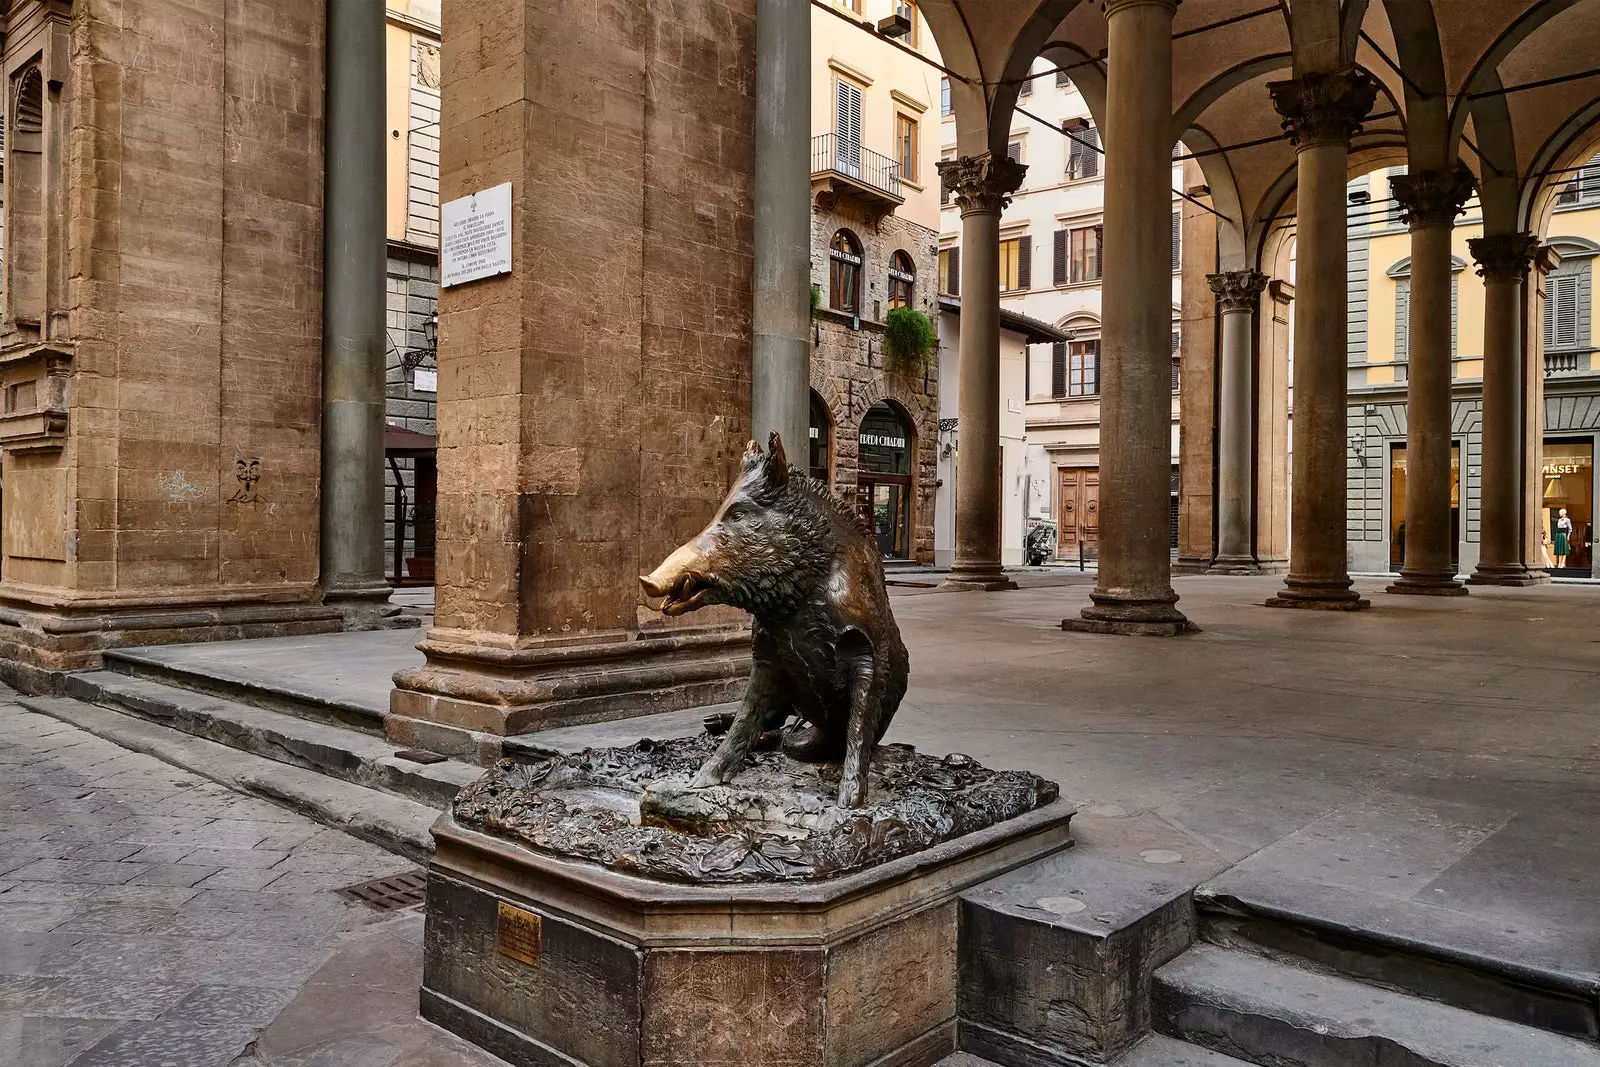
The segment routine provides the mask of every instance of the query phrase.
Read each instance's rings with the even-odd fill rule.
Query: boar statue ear
[[[769,484],[775,488],[781,488],[787,483],[789,467],[780,436],[776,430],[770,434],[765,461],[766,477]]]

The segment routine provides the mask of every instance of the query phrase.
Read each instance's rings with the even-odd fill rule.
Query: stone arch
[[[1568,180],[1567,169],[1580,165],[1593,155],[1600,142],[1595,130],[1600,127],[1600,98],[1596,98],[1573,115],[1553,133],[1533,157],[1520,193],[1514,229],[1527,230],[1541,235],[1547,232],[1559,189]]]
[[[806,447],[806,470],[815,478],[819,469],[823,476],[819,480],[831,487],[834,483],[834,464],[837,452],[836,441],[839,422],[833,407],[819,390],[814,387],[809,390],[809,421],[812,429],[817,431],[824,449],[824,464],[819,468],[811,460],[816,439],[808,436]],[[819,420],[826,424],[818,427]],[[792,466],[795,460],[791,457]]]
[[[1437,170],[1453,165],[1456,161],[1455,141],[1449,119],[1449,99],[1438,29],[1432,3],[1417,3],[1412,0],[1383,0],[1383,8],[1390,24],[1398,64],[1405,73],[1404,108],[1409,164],[1412,170]]]
[[[1040,55],[1059,66],[1068,66],[1080,63],[1087,64],[1070,71],[1069,76],[1090,111],[1090,116],[1096,127],[1103,129],[1106,110],[1106,86],[1105,73],[1098,58],[1087,53],[1078,46],[1064,42],[1050,42],[1041,49]]]

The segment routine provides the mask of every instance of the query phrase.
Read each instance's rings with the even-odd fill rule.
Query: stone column
[[[426,662],[397,674],[384,729],[394,743],[483,760],[499,759],[509,735],[737,699],[749,670],[750,631],[745,613],[717,605],[669,619],[641,598],[639,580],[702,528],[725,496],[749,436],[754,222],[756,0],[678,0],[669,4],[604,4],[575,19],[568,5],[518,0],[443,0],[443,20],[460,46],[444,50],[440,193],[445,202],[509,181],[512,195],[510,273],[446,288],[440,301],[437,604],[433,627],[418,646]],[[684,240],[712,218],[727,241],[705,244]],[[640,43],[669,39],[679,62],[662,62]],[[580,83],[606,96],[603,109],[571,92]]]
[[[1468,243],[1485,288],[1480,559],[1468,584],[1522,586],[1538,584],[1522,557],[1523,473],[1522,303],[1531,262],[1538,250],[1538,237],[1525,231],[1472,238]]]
[[[1001,571],[1000,458],[999,312],[998,237],[1000,215],[1024,177],[1025,167],[1004,156],[976,155],[938,163],[940,176],[955,197],[962,216],[960,347],[955,552],[950,574],[943,588],[988,591],[1017,587]]]
[[[1101,375],[1100,561],[1092,605],[1061,625],[1068,630],[1170,636],[1195,629],[1175,606],[1177,598],[1171,587],[1170,523],[1171,441],[1170,337],[1171,333],[1171,36],[1176,0],[1105,0],[1109,55],[1104,142],[1106,154]]]
[[[345,0],[327,5],[324,241],[323,390],[321,485],[321,578],[325,602],[342,610],[350,627],[368,626],[399,611],[388,603],[390,587],[384,576],[384,420],[386,232],[385,200],[374,191],[383,188],[385,169],[385,9],[383,0]]]
[[[792,460],[803,467],[808,443],[809,405],[810,165],[810,7],[790,0],[758,0],[756,27],[756,102],[752,405],[752,438],[764,442],[773,429],[780,433]]]
[[[1266,602],[1268,606],[1352,610],[1371,606],[1352,587],[1348,572],[1346,516],[1347,388],[1347,239],[1346,196],[1348,144],[1374,103],[1379,86],[1368,74],[1351,69],[1334,73],[1307,73],[1300,78],[1268,84],[1272,99],[1298,152],[1298,240],[1293,384],[1294,390],[1290,565],[1284,588]]]
[[[1473,191],[1471,174],[1459,166],[1455,169],[1414,171],[1390,180],[1394,194],[1409,218],[1412,252],[1408,372],[1405,525],[1405,555],[1399,580],[1387,588],[1390,593],[1448,596],[1466,595],[1467,589],[1456,579],[1450,514],[1452,381],[1451,338],[1451,235],[1454,221]]]
[[[1218,418],[1218,553],[1209,573],[1226,574],[1259,574],[1251,542],[1253,510],[1252,473],[1253,451],[1252,373],[1256,325],[1255,314],[1268,276],[1255,270],[1239,270],[1208,275],[1209,285],[1216,295],[1221,318],[1221,361]]]

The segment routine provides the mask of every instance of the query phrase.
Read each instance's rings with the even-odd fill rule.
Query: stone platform
[[[465,827],[447,814],[433,829],[438,847],[429,874],[422,1016],[516,1064],[561,1064],[570,1067],[698,1067],[726,1062],[768,1067],[826,1063],[843,1067],[928,1067],[956,1049],[958,896],[966,888],[1070,846],[1071,806],[1057,800],[1025,815],[871,868],[820,882],[712,886],[663,883],[548,854]]]

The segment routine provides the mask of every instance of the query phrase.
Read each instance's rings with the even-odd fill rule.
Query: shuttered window
[[[1181,270],[1181,213],[1174,211],[1172,215],[1172,270],[1175,274]]]
[[[1175,330],[1171,335],[1171,391],[1175,394],[1179,392],[1181,380],[1179,355],[1180,343],[1180,335]]]
[[[1397,280],[1395,299],[1395,361],[1405,362],[1409,360],[1409,339],[1410,281],[1408,277]]]
[[[1068,89],[1072,89],[1072,82],[1069,74],[1064,70],[1058,70],[1055,75],[1055,84],[1057,88]]]
[[[942,249],[939,254],[939,289],[942,294],[953,296],[960,296],[960,247],[956,246]]]
[[[1014,162],[1022,163],[1023,148],[1021,140],[1008,142],[1007,151],[1008,158]]]
[[[1067,342],[1055,342],[1052,347],[1052,380],[1051,393],[1052,397],[1059,398],[1066,396],[1067,384]]]
[[[1548,277],[1547,286],[1547,299],[1544,322],[1544,344],[1547,349],[1557,349],[1579,346],[1579,276],[1575,274],[1555,274]]]
[[[1069,242],[1070,250],[1069,279],[1072,284],[1098,280],[1101,276],[1101,245],[1098,227],[1081,227],[1070,231]]]
[[[951,83],[949,77],[941,78],[941,116],[948,116],[952,114]]]
[[[1097,128],[1091,127],[1081,132],[1074,132],[1069,135],[1068,150],[1067,175],[1068,180],[1078,180],[1098,177],[1100,157],[1096,149],[1101,145]]]
[[[861,160],[862,114],[862,96],[859,88],[841,79],[836,82],[836,120],[835,125],[837,161],[838,169],[843,173],[859,176]]]
[[[1031,236],[1023,235],[1018,237],[1001,241],[999,247],[999,280],[1001,293],[1031,289]]]
[[[1061,286],[1067,284],[1069,276],[1068,255],[1069,233],[1066,229],[1056,230],[1053,236],[1053,262],[1052,285]]]

